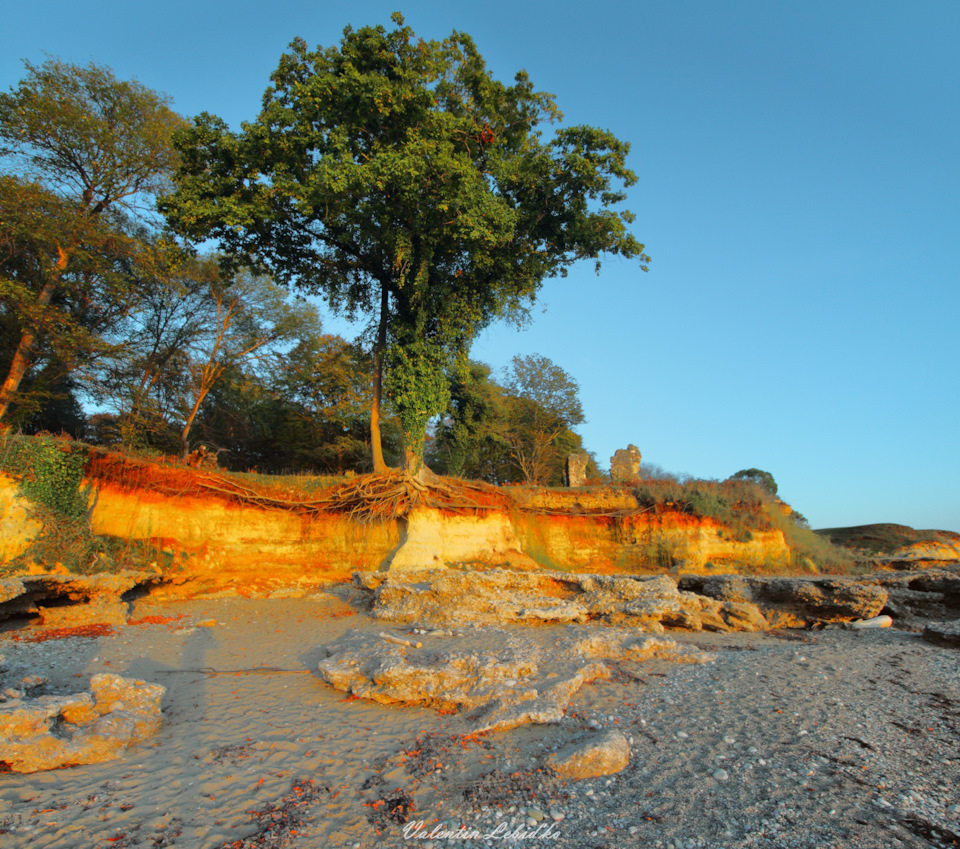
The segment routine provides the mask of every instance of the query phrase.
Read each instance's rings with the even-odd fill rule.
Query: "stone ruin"
[[[589,460],[589,456],[585,451],[571,453],[567,456],[564,474],[564,485],[568,487],[577,487],[585,485],[587,478],[587,467]]]
[[[611,459],[611,479],[614,484],[624,484],[638,479],[641,459],[641,454],[637,446],[630,443],[626,449],[618,449]]]

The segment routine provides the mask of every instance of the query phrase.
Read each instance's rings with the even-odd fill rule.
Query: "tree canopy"
[[[52,58],[39,67],[26,62],[27,75],[18,86],[0,95],[0,164],[8,173],[0,176],[3,214],[0,218],[0,244],[13,247],[11,253],[0,252],[0,309],[9,337],[15,337],[0,390],[0,419],[6,414],[40,347],[52,344],[63,358],[88,352],[99,344],[96,335],[108,316],[120,310],[132,289],[133,270],[150,253],[142,251],[134,217],[154,218],[153,196],[166,186],[176,158],[170,135],[184,121],[170,108],[169,99],[137,83],[117,80],[109,69],[95,65],[76,66]]]
[[[426,423],[447,406],[449,361],[467,350],[475,333],[497,318],[523,315],[546,278],[565,273],[574,262],[612,254],[635,259],[646,269],[644,247],[627,230],[634,216],[616,208],[637,178],[625,165],[629,146],[606,131],[586,126],[564,127],[545,140],[539,127],[562,119],[551,95],[536,91],[524,71],[508,86],[493,78],[470,37],[458,31],[440,42],[420,39],[395,15],[396,30],[380,27],[346,28],[339,46],[310,50],[304,40],[295,40],[274,73],[259,115],[235,133],[215,115],[203,114],[176,139],[181,158],[176,190],[160,206],[177,232],[194,239],[216,238],[228,259],[325,297],[334,309],[368,318],[374,358],[374,388],[370,419],[376,469],[385,467],[378,451],[382,376],[404,431],[407,469],[415,472],[421,464]]]
[[[773,476],[770,472],[754,468],[741,470],[732,475],[730,480],[741,480],[751,482],[759,486],[772,496],[776,496],[778,492],[778,486]]]

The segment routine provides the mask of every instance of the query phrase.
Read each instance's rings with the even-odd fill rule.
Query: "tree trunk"
[[[190,430],[195,416],[193,412],[188,419],[180,435],[181,459],[185,462],[187,461],[190,453],[189,443],[188,439]]]
[[[27,329],[22,332],[21,338],[14,356],[6,379],[0,389],[0,421],[2,421],[8,410],[23,378],[30,365],[32,351],[37,335],[33,330]],[[50,281],[45,284],[38,298],[37,305],[44,306],[49,304],[56,287],[56,281]],[[61,251],[57,267],[61,272],[66,264],[66,255]]]
[[[380,428],[380,413],[382,394],[383,370],[383,360],[386,344],[386,323],[388,303],[388,293],[385,285],[381,284],[381,305],[377,339],[374,346],[374,373],[373,394],[370,423],[374,473],[383,473],[389,470],[383,456]]]
[[[209,390],[209,386],[200,390],[191,411],[188,416],[180,436],[180,441],[182,456],[182,460],[187,461],[190,452],[188,437],[194,421],[203,402]]]

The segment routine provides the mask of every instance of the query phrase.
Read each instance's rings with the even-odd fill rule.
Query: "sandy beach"
[[[245,847],[504,846],[826,849],[830,847],[960,846],[960,668],[955,650],[925,643],[918,634],[894,629],[855,632],[838,630],[727,634],[670,632],[670,638],[713,654],[708,664],[678,664],[661,660],[619,666],[610,680],[587,685],[575,695],[562,721],[476,736],[468,717],[417,706],[376,704],[335,691],[316,672],[324,647],[351,629],[409,635],[410,630],[375,620],[351,599],[351,586],[306,599],[217,599],[159,602],[146,597],[132,604],[130,623],[110,635],[31,642],[39,628],[0,632],[8,678],[26,670],[49,676],[48,694],[83,690],[94,673],[110,671],[167,686],[161,731],[116,761],[29,774],[0,774],[0,844],[12,847]],[[619,728],[630,741],[630,765],[617,775],[579,781],[561,780],[544,764],[547,753],[606,728]],[[599,625],[514,627],[545,643],[572,628],[603,628]],[[484,650],[483,628],[469,635],[473,649]],[[455,642],[466,638],[442,635],[417,639]]]

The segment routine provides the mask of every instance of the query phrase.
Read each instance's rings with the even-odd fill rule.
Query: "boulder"
[[[110,673],[92,676],[90,692],[71,695],[44,696],[33,699],[16,699],[0,704],[0,762],[11,771],[24,773],[116,759],[130,746],[156,732],[161,722],[161,702],[166,690],[164,686],[125,678]]]
[[[769,629],[769,624],[766,618],[756,605],[742,602],[725,602],[720,606],[719,613],[725,622],[732,630],[753,632]]]
[[[577,780],[613,774],[621,771],[629,764],[630,750],[628,740],[620,731],[609,730],[591,735],[586,739],[569,744],[548,757],[546,763],[561,778]]]

